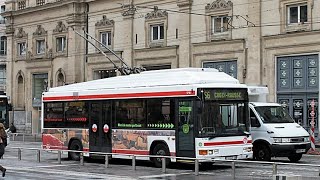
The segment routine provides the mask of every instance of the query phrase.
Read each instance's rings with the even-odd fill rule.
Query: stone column
[[[246,78],[244,79],[244,83],[255,84],[260,85],[262,82],[262,67],[263,59],[262,61],[261,32],[261,26],[260,28],[261,22],[261,0],[249,0],[248,3],[248,11],[249,17],[247,17],[248,23],[248,28],[246,44],[246,48],[248,48],[246,60]]]
[[[178,36],[180,36],[179,41],[179,47],[178,51],[179,55],[178,62],[178,67],[191,67],[192,65],[192,61],[191,32],[191,16],[190,11],[191,13],[192,0],[177,0],[177,4],[181,13],[178,14]]]
[[[73,3],[68,5],[69,7],[69,11],[67,21],[69,27],[68,52],[68,57],[66,60],[68,63],[66,73],[66,83],[70,83],[81,82],[85,80],[85,71],[84,69],[86,65],[85,58],[84,60],[85,48],[86,40],[79,36],[75,31],[76,31],[81,34],[85,34],[83,33],[83,29],[85,26],[86,22],[86,18],[85,13],[86,5],[83,3]]]
[[[122,38],[123,40],[123,52],[122,57],[125,62],[126,63],[127,63],[129,67],[131,67],[135,66],[133,56],[133,41],[134,43],[133,36],[134,38],[133,31],[133,23],[135,12],[135,8],[133,4],[133,1],[131,1],[130,4],[123,6],[123,10],[122,14],[123,18],[123,25],[122,29],[123,29],[122,33],[124,37]]]

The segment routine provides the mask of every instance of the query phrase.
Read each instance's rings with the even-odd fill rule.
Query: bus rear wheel
[[[165,156],[170,156],[170,153],[168,148],[165,144],[159,143],[161,144],[157,144],[154,148],[152,152],[152,155]],[[157,168],[158,167],[162,167],[162,158],[151,158],[151,159]],[[169,159],[171,158],[167,158],[165,159],[166,161],[166,166],[168,166],[169,165],[171,160]]]
[[[73,140],[70,145],[69,150],[70,150],[82,151],[83,147],[82,149],[82,145],[80,141],[78,140]],[[78,152],[69,152],[68,154],[69,158],[73,160],[78,161],[80,160],[80,153]]]

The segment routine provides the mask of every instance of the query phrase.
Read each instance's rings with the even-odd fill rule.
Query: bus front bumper
[[[244,153],[239,155],[221,156],[201,156],[197,158],[199,158],[199,162],[206,162],[218,160],[218,161],[221,160],[221,161],[226,160],[239,160],[252,159],[253,157],[253,153],[249,152],[248,153]]]

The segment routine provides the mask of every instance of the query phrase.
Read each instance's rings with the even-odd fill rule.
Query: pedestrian
[[[12,122],[9,128],[9,131],[12,133],[16,133],[16,128]]]
[[[2,158],[4,154],[5,150],[5,148],[7,140],[7,136],[4,125],[1,122],[0,124],[0,158]],[[2,172],[2,177],[4,177],[6,172],[6,168],[4,168],[4,167],[0,165],[0,169]]]

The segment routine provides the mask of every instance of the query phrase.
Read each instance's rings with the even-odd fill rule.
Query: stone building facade
[[[6,64],[7,56],[6,58],[7,52],[7,40],[5,30],[6,29],[5,25],[6,21],[4,17],[2,16],[0,16],[0,91],[2,91],[6,92]],[[0,0],[0,11],[2,14],[5,10],[5,0]]]
[[[164,0],[160,1],[150,0],[101,1],[95,0],[6,0],[6,11],[3,15],[7,18],[6,29],[8,45],[7,78],[7,91],[10,96],[15,112],[15,120],[25,124],[26,131],[36,133],[40,132],[40,119],[41,93],[51,87],[119,75],[115,70],[113,64],[106,58],[92,45],[79,36],[75,31],[82,33],[84,29],[92,36],[115,51],[117,55],[122,57],[129,66],[142,66],[148,69],[155,69],[189,67],[207,67],[216,68],[238,78],[242,83],[268,86],[270,93],[269,100],[286,104],[292,116],[305,127],[309,127],[310,115],[310,99],[318,101],[319,89],[319,75],[320,25],[318,21],[320,12],[320,2],[311,0],[196,0]],[[116,64],[121,65],[120,61],[110,53],[106,53]],[[98,42],[94,46],[101,46]]]

